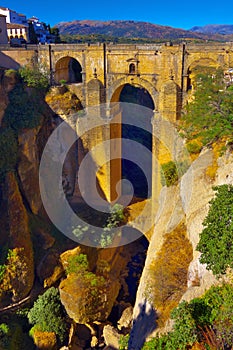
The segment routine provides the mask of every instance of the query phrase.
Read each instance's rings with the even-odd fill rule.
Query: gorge
[[[159,185],[159,198],[153,197],[153,193],[146,194],[148,186],[141,186],[143,179],[130,164],[116,163],[124,171],[120,173],[136,187],[136,195],[124,211],[124,219],[118,220],[119,231],[125,222],[134,222],[148,203],[156,212],[151,230],[136,231],[136,223],[133,228],[138,239],[124,245],[109,247],[80,244],[64,235],[51,223],[42,201],[39,183],[39,167],[45,145],[52,134],[64,120],[68,124],[73,122],[73,115],[77,113],[78,121],[86,116],[82,114],[84,101],[78,94],[81,85],[75,86],[64,82],[42,94],[36,87],[30,87],[14,69],[1,69],[0,99],[1,106],[0,117],[1,122],[0,137],[1,153],[0,161],[1,191],[0,195],[1,211],[0,312],[0,324],[9,324],[12,329],[8,346],[14,349],[55,349],[62,348],[79,349],[120,348],[119,337],[130,333],[129,349],[141,349],[144,342],[158,333],[171,330],[170,312],[181,301],[189,301],[203,295],[208,288],[219,283],[215,276],[200,261],[200,252],[196,249],[203,226],[203,222],[208,213],[210,200],[214,198],[213,186],[233,185],[233,159],[231,142],[226,138],[202,145],[198,151],[186,153],[185,164],[176,166],[181,170],[173,184],[160,183],[160,178],[156,180],[152,160],[150,164],[151,181]],[[74,210],[89,223],[107,227],[109,215],[95,213],[83,203],[78,183],[78,169],[88,150],[102,134],[94,130],[84,135],[81,143],[75,143],[66,156],[63,169],[63,192]],[[63,342],[55,332],[35,327],[31,338],[27,335],[31,327],[25,315],[39,297],[51,288],[58,290],[62,305],[63,321],[67,326]],[[114,96],[118,96],[121,102],[139,102],[150,110],[144,123],[151,127],[151,118],[154,114],[155,106],[148,90],[131,84],[128,75],[124,89],[116,89]],[[151,138],[149,133],[125,126],[121,130],[123,137],[140,143],[150,150],[159,149],[158,159],[163,164],[169,163],[172,158],[165,146]],[[178,88],[174,89],[174,79],[168,77],[163,85],[157,78],[157,89],[161,88],[159,109],[167,115],[179,115]],[[103,168],[98,175],[97,187],[101,198],[115,197],[107,185],[108,171]],[[101,97],[100,83],[89,84],[88,101]],[[60,134],[57,144],[62,150],[67,139],[67,134]],[[119,136],[119,128],[106,130],[107,135],[114,133]],[[52,186],[55,182],[50,173],[45,173]],[[177,69],[174,73],[177,79],[179,70],[174,59],[173,64]],[[191,73],[196,77],[197,64]],[[151,211],[148,210],[146,220],[150,220]],[[173,134],[167,134],[174,142]],[[180,119],[172,118],[173,124]],[[135,80],[140,81],[140,77],[133,76]],[[60,203],[51,203],[58,208]],[[169,101],[171,109],[165,106]]]

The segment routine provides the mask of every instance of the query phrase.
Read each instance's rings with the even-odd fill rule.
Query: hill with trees
[[[91,38],[92,40],[96,41],[96,37],[100,42],[105,41],[115,41],[117,37],[119,43],[119,37],[123,41],[130,41],[136,38],[141,40],[143,39],[148,42],[155,40],[159,41],[170,40],[190,40],[204,41],[208,40],[221,41],[230,41],[233,37],[232,31],[221,32],[221,31],[212,32],[204,30],[200,31],[194,28],[201,28],[199,27],[195,27],[191,30],[187,30],[154,24],[147,22],[142,22],[130,20],[117,20],[103,21],[81,20],[74,20],[74,21],[58,23],[55,27],[58,28],[63,40],[68,41],[81,42]],[[227,35],[221,35],[223,34],[229,34]]]

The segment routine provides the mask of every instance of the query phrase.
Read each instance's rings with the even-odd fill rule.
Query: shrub
[[[0,347],[4,349],[6,349],[9,343],[10,335],[10,330],[7,324],[3,323],[1,324],[0,325]]]
[[[119,343],[119,350],[125,350],[125,349],[127,350],[128,348],[129,337],[131,336],[127,335],[124,335],[126,336],[120,336]]]
[[[220,286],[212,286],[202,297],[193,299],[189,303],[183,300],[171,313],[171,317],[174,321],[173,330],[166,334],[159,336],[144,344],[143,350],[151,349],[162,350],[180,350],[189,349],[196,343],[200,342],[204,345],[200,348],[213,349],[223,349],[223,343],[225,345],[224,349],[230,349],[233,342],[233,315],[232,311],[233,297],[233,288],[232,284],[224,284]]]
[[[40,67],[29,68],[31,67],[24,66],[19,69],[19,74],[28,87],[32,87],[44,93],[48,90],[49,86],[49,84],[48,73],[44,73],[38,68]]]
[[[216,193],[215,197],[210,202],[210,208],[208,214],[203,223],[204,228],[200,235],[200,240],[196,248],[201,252],[200,262],[207,264],[207,269],[212,270],[215,275],[225,274],[227,269],[233,267],[233,246],[232,242],[233,232],[233,185],[221,185],[213,188]]]
[[[196,154],[200,153],[201,149],[202,149],[203,145],[198,143],[195,141],[187,143],[186,147],[187,147],[188,152],[191,154]]]
[[[111,245],[113,241],[115,232],[111,231],[113,229],[120,226],[125,220],[126,218],[124,212],[124,208],[122,205],[118,204],[114,204],[111,208],[109,217],[107,218],[107,222],[104,228],[100,238],[99,242],[102,248],[103,248],[107,247]]]
[[[4,177],[6,173],[10,171],[14,171],[16,166],[17,161],[18,145],[16,136],[13,130],[9,128],[2,128],[0,131],[0,147],[1,151],[0,160],[0,178]]]
[[[41,107],[39,96],[36,94],[31,94],[30,97],[21,84],[17,84],[13,90],[8,94],[9,103],[5,111],[4,118],[4,122],[6,126],[10,127],[14,130],[18,131],[25,128],[32,128],[36,127],[40,125],[42,116],[41,117],[42,112]]]
[[[232,88],[226,89],[226,83],[224,79],[224,72],[220,69],[205,67],[201,67],[201,69],[196,76],[194,97],[192,101],[187,105],[187,109],[182,118],[182,129],[186,137],[191,140],[198,137],[204,145],[211,143],[225,136],[230,137],[232,136],[233,128],[233,92]]]
[[[161,181],[163,186],[165,185],[168,187],[176,184],[178,180],[178,173],[176,164],[172,161],[170,161],[161,165],[161,173],[162,171]]]
[[[35,326],[36,324],[36,328],[44,332],[53,332],[57,335],[61,342],[63,342],[65,337],[66,329],[66,325],[60,300],[58,289],[51,287],[44,294],[39,296],[37,300],[35,301],[33,306],[30,310],[27,316],[28,316],[29,323]]]
[[[82,273],[88,270],[88,263],[87,256],[84,254],[80,254],[78,255],[72,256],[68,258],[68,264],[66,270],[66,271],[68,274],[73,273]]]

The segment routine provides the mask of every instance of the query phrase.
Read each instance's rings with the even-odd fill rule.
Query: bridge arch
[[[107,99],[107,103],[115,102],[119,102],[121,93],[125,85],[129,85],[141,88],[146,90],[150,96],[153,102],[154,108],[154,109],[157,108],[158,104],[158,93],[154,86],[151,83],[146,80],[136,76],[135,75],[132,79],[132,76],[126,76],[114,82],[108,90]]]
[[[149,198],[152,194],[152,156],[151,158],[153,141],[152,132],[152,125],[151,120],[154,115],[156,95],[156,91],[147,83],[142,84],[142,80],[136,79],[132,81],[126,78],[119,81],[114,85],[115,90],[111,92],[110,99],[110,103],[118,102],[138,104],[142,106],[146,107],[142,114],[142,108],[135,109],[132,116],[132,110],[123,104],[121,107],[121,137],[122,141],[121,146],[121,178],[126,179],[133,185],[134,191],[134,196],[137,198]],[[124,155],[134,151],[133,147],[133,143],[124,143],[125,139],[139,143],[150,151],[144,153],[148,177],[146,179],[144,172],[145,169],[141,169],[138,165],[125,158]],[[128,189],[126,184],[122,189],[122,194],[127,194]],[[150,90],[149,92],[145,86],[147,86]],[[131,146],[133,150],[129,150]],[[137,121],[135,124],[135,117]]]
[[[195,81],[196,76],[202,69],[202,72],[204,68],[210,69],[212,68],[216,69],[220,67],[221,65],[216,61],[210,58],[202,58],[189,63],[186,73],[187,80],[186,83],[186,91],[188,91],[192,90],[194,81]]]
[[[67,82],[68,83],[81,83],[82,81],[82,67],[78,60],[73,57],[69,56],[66,56],[61,58],[56,62],[55,67],[55,72],[54,79],[56,84],[58,84],[63,80]]]

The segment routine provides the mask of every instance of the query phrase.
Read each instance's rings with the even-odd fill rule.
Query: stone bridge
[[[136,88],[140,100],[147,101],[145,105],[150,108],[152,113],[149,120],[152,130],[156,127],[158,116],[173,123],[180,117],[182,108],[187,102],[192,94],[195,75],[201,67],[224,68],[228,79],[232,80],[233,62],[233,43],[216,43],[194,44],[183,43],[175,45],[170,43],[164,44],[123,45],[107,44],[71,44],[29,45],[24,48],[11,48],[7,46],[0,46],[0,67],[16,68],[20,66],[37,64],[50,72],[51,84],[58,85],[65,81],[71,90],[78,96],[84,107],[96,106],[102,103],[108,103],[122,101],[122,95],[126,88]],[[98,181],[102,191],[109,202],[116,197],[115,187],[118,180],[122,178],[122,164],[119,160],[110,163],[100,170]],[[174,136],[165,125],[160,128],[160,137],[159,141],[152,135],[150,150],[161,163],[168,161],[166,150],[175,145]],[[98,144],[105,134],[106,139],[115,137],[120,139],[122,132],[119,127],[111,126],[108,130],[92,132],[91,137],[85,139],[86,149],[90,149],[93,145]],[[151,160],[151,171],[152,191],[150,195],[154,204],[161,187],[158,184],[159,172],[157,163]],[[111,159],[121,157],[121,145],[111,150]],[[171,145],[160,146],[163,133]],[[172,154],[169,159],[174,159]],[[156,176],[157,175],[157,180],[153,180]],[[118,112],[118,117],[122,117]]]
[[[163,116],[171,121],[175,121],[180,116],[181,108],[187,100],[192,88],[192,82],[197,67],[202,66],[229,69],[233,67],[233,43],[223,43],[189,44],[183,43],[178,45],[166,44],[121,45],[109,44],[73,44],[29,45],[25,48],[12,48],[5,46],[0,46],[0,66],[11,68],[36,62],[50,71],[51,81],[55,85],[63,81],[72,84],[72,88],[85,106],[90,106],[105,102],[118,102],[124,86],[128,84],[146,90],[152,99],[154,109],[160,112]]]

